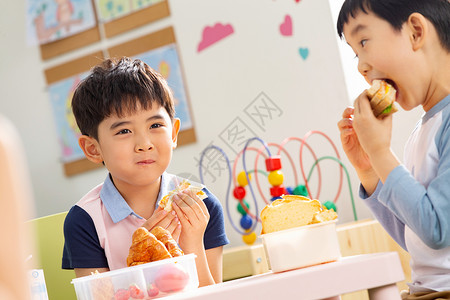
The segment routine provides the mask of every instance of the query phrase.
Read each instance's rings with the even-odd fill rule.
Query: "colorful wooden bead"
[[[246,194],[245,188],[241,186],[237,186],[237,188],[236,186],[233,192],[233,196],[237,199],[239,200],[244,199],[244,198]]]
[[[273,156],[268,158],[265,160],[266,167],[266,170],[269,172],[277,170],[279,170],[282,168],[281,165],[281,157],[277,156]]]
[[[284,186],[280,185],[281,186],[274,186],[270,188],[270,195],[273,197],[278,197],[284,195],[282,194],[286,194],[286,190],[285,190]]]
[[[243,187],[249,184],[248,183],[248,182],[245,171],[243,171],[238,174],[237,179],[238,185]],[[249,179],[251,180],[251,174],[248,174]]]
[[[268,179],[269,183],[273,186],[278,186],[282,184],[284,180],[284,176],[282,171],[278,170],[274,170],[276,171],[271,171],[268,176]]]
[[[257,237],[255,232],[250,232],[252,233],[243,235],[242,240],[243,238],[243,240],[247,245],[251,245],[255,242]],[[248,232],[247,230],[246,232]]]
[[[250,216],[246,215],[245,215],[241,217],[240,223],[241,227],[246,230],[250,229],[253,223],[252,218]]]
[[[282,197],[276,196],[278,197],[273,197],[270,199],[272,202],[278,199],[282,199]]]
[[[286,187],[286,194],[293,195],[293,191],[295,189],[291,187]]]
[[[241,204],[241,202],[238,202],[237,208],[238,212],[242,215],[246,215],[247,213]],[[247,210],[251,207],[250,206],[248,202],[244,200],[242,200],[242,203],[246,206]]]
[[[329,209],[333,209],[336,213],[337,212],[337,208],[335,203],[331,201],[327,201],[323,203],[323,207],[324,205],[327,209],[331,210]]]
[[[299,185],[294,188],[293,193],[294,195],[298,195],[307,197],[308,195],[307,189],[306,189],[305,185]]]

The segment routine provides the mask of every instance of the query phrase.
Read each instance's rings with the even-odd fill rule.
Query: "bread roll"
[[[337,218],[337,214],[332,210],[328,210],[322,206],[322,204],[317,200],[312,200],[303,196],[291,195],[284,195],[282,198],[274,201],[268,205],[261,211],[262,231],[261,233],[264,234],[301,226],[327,221],[332,220]]]

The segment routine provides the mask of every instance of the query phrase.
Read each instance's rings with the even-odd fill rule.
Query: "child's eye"
[[[367,41],[366,39],[362,40],[361,39],[360,43],[363,48],[364,48],[365,45]]]
[[[149,127],[152,128],[159,128],[163,126],[162,124],[156,123],[157,124],[153,124]]]
[[[132,132],[128,129],[124,129],[120,130],[117,134],[118,135],[130,133]]]

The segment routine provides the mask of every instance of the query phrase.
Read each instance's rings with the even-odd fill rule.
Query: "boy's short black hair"
[[[143,109],[149,109],[155,104],[165,108],[172,121],[175,114],[173,96],[171,91],[167,84],[166,80],[158,73],[141,60],[124,57],[120,59],[107,59],[93,68],[91,74],[80,82],[74,93],[72,101],[72,109],[78,126],[82,134],[98,139],[98,126],[104,119],[112,115],[116,115],[121,116],[125,113],[135,112],[139,105]]]
[[[394,29],[400,31],[403,25],[411,14],[415,12],[422,14],[426,18],[434,25],[443,48],[450,52],[450,0],[345,0],[340,11],[337,23],[337,31],[339,36],[343,39],[343,27],[348,21],[350,17],[355,17],[357,13],[362,11],[367,14],[370,11],[379,17],[390,23]]]

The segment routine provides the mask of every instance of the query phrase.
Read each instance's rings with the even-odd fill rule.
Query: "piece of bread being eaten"
[[[396,92],[395,88],[384,80],[374,80],[371,87],[367,91],[368,98],[370,99],[370,104],[375,117],[381,119],[385,117],[398,111],[398,110],[394,103],[396,98]]]
[[[201,198],[202,200],[208,197],[206,195],[202,190],[202,187],[195,186],[191,184],[187,181],[183,180],[176,188],[163,197],[159,203],[159,206],[163,208],[164,210],[168,212],[172,211],[172,206],[173,196],[176,194],[185,190],[190,190],[195,194]]]
[[[262,231],[261,233],[264,234],[302,226],[312,224],[329,221],[333,220],[337,218],[337,213],[333,210],[328,210],[317,200],[312,200],[303,196],[291,195],[283,195],[281,199],[277,199],[267,206],[261,211]]]

